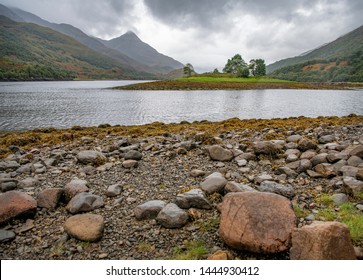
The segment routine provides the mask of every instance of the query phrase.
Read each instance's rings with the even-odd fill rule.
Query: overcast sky
[[[295,56],[333,40],[363,24],[363,0],[198,0],[39,0],[0,0],[1,4],[20,8],[35,14],[49,21],[59,23],[69,23],[91,35],[106,39],[117,37],[129,30],[134,31],[142,40],[155,48],[160,52],[176,59],[185,64],[190,62],[199,71],[211,71],[215,68],[222,69],[227,59],[239,52],[247,63],[252,58],[263,58],[268,64],[287,57]]]

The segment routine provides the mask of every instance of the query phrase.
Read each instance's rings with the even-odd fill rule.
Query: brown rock
[[[312,141],[308,139],[303,137],[304,138],[301,138],[298,142],[298,149],[302,151],[313,150],[317,149],[317,145]]]
[[[61,188],[50,188],[41,192],[38,196],[37,202],[39,207],[50,209],[55,209],[58,205],[61,199],[63,193],[63,189]]]
[[[322,163],[320,164],[319,164],[314,167],[314,171],[322,175],[322,177],[323,177],[327,178],[332,177],[336,175],[334,168],[334,166],[328,163]]]
[[[260,154],[273,156],[274,155],[278,154],[281,150],[280,146],[276,145],[269,141],[258,141],[253,143],[253,149],[256,155],[260,155]]]
[[[290,250],[290,259],[295,260],[354,260],[356,257],[349,232],[349,230],[346,225],[336,222],[315,222],[310,225],[294,230],[292,234],[292,247]]]
[[[138,166],[138,161],[134,160],[130,160],[132,159],[128,160],[125,160],[122,164],[123,167],[128,169],[135,168]]]
[[[259,253],[275,253],[284,251],[288,249],[290,245],[291,233],[296,226],[296,218],[289,200],[279,195],[271,193],[249,192],[231,193],[226,195],[223,201],[221,210],[220,237],[226,244],[236,249],[249,251]]]
[[[81,214],[70,217],[64,224],[64,228],[67,234],[77,239],[84,241],[92,242],[100,240],[102,238],[104,229],[104,220],[102,216],[94,214]]]
[[[363,181],[363,168],[360,168],[356,174],[356,178],[359,180]]]
[[[232,152],[217,145],[215,145],[210,147],[209,146],[208,151],[209,155],[212,160],[223,161],[230,161],[232,160],[234,156]]]
[[[362,158],[363,158],[363,145],[358,145],[356,146],[351,150],[349,154],[352,156],[356,156]]]
[[[230,252],[222,250],[219,250],[217,251],[208,257],[207,260],[232,260],[233,258]]]
[[[0,224],[5,223],[11,219],[15,218],[32,217],[34,216],[36,212],[37,204],[36,200],[32,197],[25,193],[17,191],[10,191],[0,195]]]

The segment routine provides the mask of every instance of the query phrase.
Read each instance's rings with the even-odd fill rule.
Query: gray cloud
[[[228,57],[240,52],[246,60],[259,57],[263,58],[269,63],[291,56],[297,55],[303,52],[329,42],[363,24],[363,0],[357,0],[206,0],[84,0],[0,0],[2,4],[9,6],[15,6],[38,15],[48,21],[69,23],[81,29],[90,35],[106,38],[110,38],[119,36],[128,30],[136,31],[141,38],[160,51],[185,63],[190,62],[200,71],[211,70],[217,66],[220,70]]]

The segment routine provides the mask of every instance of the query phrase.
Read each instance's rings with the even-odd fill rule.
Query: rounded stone
[[[94,242],[99,240],[102,238],[104,229],[104,219],[102,216],[94,214],[82,214],[76,215],[71,217],[67,219],[64,225],[64,228],[67,234],[79,240],[83,241]]]

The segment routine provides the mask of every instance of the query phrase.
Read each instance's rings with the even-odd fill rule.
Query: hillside
[[[331,81],[332,82],[349,82],[363,81],[363,25],[353,31],[331,42],[297,57],[290,58],[279,61],[267,66],[267,72],[272,76],[276,78],[300,81],[321,82]]]
[[[129,31],[123,35],[117,38],[107,41],[103,41],[105,45],[111,48],[119,51],[125,54],[135,60],[156,69],[161,73],[166,74],[176,69],[183,68],[184,65],[170,57],[164,55],[160,53],[155,49],[149,45],[145,43],[134,33]]]
[[[70,37],[48,28],[29,23],[23,23],[15,22],[3,16],[0,16],[0,80],[32,80],[77,79],[136,79],[145,77],[145,73],[138,72],[128,65],[122,64],[87,47]]]

